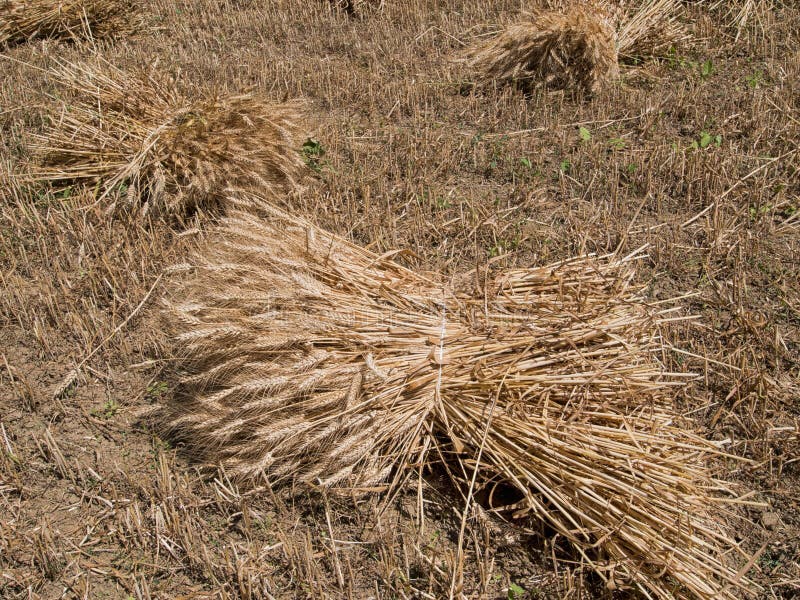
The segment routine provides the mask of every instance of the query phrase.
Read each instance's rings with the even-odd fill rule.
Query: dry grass
[[[516,83],[527,89],[541,82],[554,89],[580,88],[588,92],[597,91],[602,85],[615,78],[617,72],[616,35],[605,16],[599,15],[592,5],[573,4],[563,11],[542,11],[529,16],[527,21],[511,25],[495,38],[473,50],[469,58],[470,66],[479,73],[484,80]]]
[[[135,4],[127,0],[4,0],[0,5],[0,45],[9,45],[43,37],[67,39],[81,39],[106,36],[135,28],[131,15],[134,11]]]
[[[169,392],[153,359],[164,337],[143,311],[135,311],[166,266],[179,260],[191,235],[174,236],[163,222],[123,215],[109,216],[87,190],[76,190],[69,198],[32,194],[1,178],[5,185],[0,212],[0,310],[2,346],[0,364],[0,598],[53,598],[63,594],[63,580],[82,598],[131,597],[140,600],[172,596],[200,586],[231,597],[266,600],[296,586],[298,595],[311,592],[328,599],[338,590],[323,566],[336,551],[313,537],[324,523],[306,524],[299,509],[274,504],[266,494],[243,495],[222,473],[216,481],[204,480],[178,464],[168,446],[143,429],[137,417],[154,398]],[[87,494],[87,501],[70,502],[73,512],[60,513],[48,507],[75,492]],[[95,357],[65,389],[62,384],[63,375],[96,349]],[[334,522],[337,539],[350,535],[346,528]],[[88,530],[68,522],[76,511]],[[355,553],[338,551],[338,559],[345,562]]]
[[[477,485],[469,494],[484,492],[494,513],[543,520],[589,561],[610,589],[632,586],[661,599],[673,598],[674,582],[696,598],[735,598],[732,588],[747,585],[723,557],[734,545],[711,515],[720,508],[706,461],[718,448],[690,432],[672,407],[669,390],[680,383],[681,375],[667,372],[657,359],[662,349],[658,325],[674,311],[647,305],[632,282],[634,257],[576,258],[546,267],[503,271],[470,293],[435,281],[275,210],[266,220],[244,217],[230,218],[196,260],[197,272],[175,294],[170,313],[184,370],[176,402],[170,404],[169,428],[200,461],[221,465],[235,479],[271,485],[290,482],[350,491],[380,490],[407,477],[405,470],[441,460],[455,481]]]
[[[104,197],[180,218],[198,211],[219,211],[222,190],[231,185],[255,185],[269,193],[281,195],[295,188],[308,171],[300,152],[305,118],[302,105],[297,102],[278,104],[253,95],[210,95],[200,101],[190,101],[180,95],[166,78],[126,73],[103,61],[82,64],[61,63],[49,72],[57,84],[78,94],[77,101],[61,101],[59,113],[51,116],[51,128],[46,134],[35,137],[34,152],[38,154],[40,165],[30,176],[30,180],[72,183],[81,182],[97,187]]]

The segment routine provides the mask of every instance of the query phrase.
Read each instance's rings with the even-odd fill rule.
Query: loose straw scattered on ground
[[[685,376],[666,372],[658,359],[662,347],[658,321],[671,314],[646,304],[632,280],[636,256],[580,257],[550,266],[501,272],[482,290],[458,290],[273,209],[263,218],[236,216],[227,220],[195,258],[195,270],[175,292],[167,312],[179,350],[182,379],[176,397],[166,409],[170,431],[199,461],[220,465],[241,482],[322,486],[333,490],[380,491],[398,484],[408,467],[441,461],[458,484],[471,479],[479,452],[482,458],[476,482],[491,509],[509,518],[542,520],[572,544],[611,588],[636,587],[653,597],[667,599],[684,591],[698,598],[734,598],[734,590],[746,584],[727,563],[733,545],[712,516],[720,507],[705,459],[718,452],[715,446],[690,432],[671,406],[671,391]],[[518,501],[502,506],[510,488]]]

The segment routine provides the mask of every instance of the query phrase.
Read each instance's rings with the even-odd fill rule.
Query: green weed
[[[305,161],[308,166],[318,173],[322,171],[323,164],[321,160],[326,153],[325,149],[319,141],[313,138],[308,138],[303,144],[301,148],[301,152]]]
[[[517,584],[511,582],[508,589],[507,596],[508,600],[516,600],[523,597],[526,593],[526,590]]]
[[[101,408],[97,409],[91,411],[90,415],[100,418],[109,419],[115,416],[119,410],[120,406],[114,399],[108,399]]]

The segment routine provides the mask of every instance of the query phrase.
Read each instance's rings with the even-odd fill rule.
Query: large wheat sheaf
[[[136,27],[131,18],[136,3],[129,0],[0,0],[0,44],[14,44],[41,37],[49,37],[75,39],[106,35]]]
[[[275,197],[295,189],[307,173],[307,167],[299,152],[305,130],[305,112],[300,102],[276,103],[251,95],[212,95],[193,101],[181,96],[169,80],[150,75],[127,73],[104,61],[82,64],[61,63],[49,71],[53,79],[76,97],[62,100],[60,113],[51,117],[52,127],[44,135],[34,136],[34,148],[39,164],[30,177],[35,180],[97,185],[104,195],[126,198],[145,207],[181,217],[198,209],[209,210],[220,208],[226,187],[253,185]]]
[[[581,89],[592,94],[618,77],[620,60],[637,60],[664,52],[687,36],[676,19],[681,7],[681,0],[650,0],[643,3],[593,1],[586,2],[555,2],[553,8],[525,15],[523,20],[509,26],[492,38],[470,49],[466,61],[484,82],[514,83],[526,90],[541,84],[553,89]]]
[[[645,303],[632,279],[636,256],[581,257],[544,267],[503,271],[480,288],[457,286],[418,273],[274,209],[265,217],[230,217],[197,256],[192,273],[173,294],[168,311],[183,374],[175,398],[166,408],[169,431],[201,462],[220,465],[240,482],[319,486],[348,493],[387,490],[403,480],[405,470],[440,460],[461,483],[472,478],[491,510],[510,518],[543,520],[576,549],[612,587],[635,586],[653,597],[672,598],[678,589],[699,598],[729,598],[742,582],[722,557],[732,544],[710,515],[718,506],[706,459],[719,449],[685,429],[669,398],[683,376],[667,372],[658,359],[662,345],[658,325],[674,313]]]

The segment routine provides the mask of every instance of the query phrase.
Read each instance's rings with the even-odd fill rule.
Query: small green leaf
[[[319,141],[313,138],[309,138],[302,144],[301,151],[307,165],[317,172],[321,172],[322,166],[320,159],[325,155],[326,151],[325,149]]]
[[[746,80],[749,86],[753,89],[759,88],[763,80],[763,71],[757,70],[751,75],[746,77]]]
[[[713,136],[707,132],[703,131],[700,136],[699,144],[700,148],[707,148],[714,140]]]
[[[524,157],[520,159],[521,164],[529,169],[532,168],[532,164],[530,160],[530,159]]]
[[[587,142],[591,140],[592,136],[590,132],[587,128],[581,126],[579,129],[579,135],[582,141]]]
[[[317,139],[309,138],[302,144],[302,150],[303,154],[307,157],[320,157],[325,154],[325,150]]]
[[[153,401],[157,400],[163,396],[167,393],[169,389],[169,385],[164,381],[156,381],[147,386],[145,397]]]
[[[521,598],[523,594],[525,594],[526,590],[520,586],[512,582],[509,585],[508,592],[507,596],[508,600],[516,600],[517,598]]]
[[[608,143],[612,148],[616,150],[620,150],[624,149],[626,145],[625,141],[621,138],[611,138]]]

